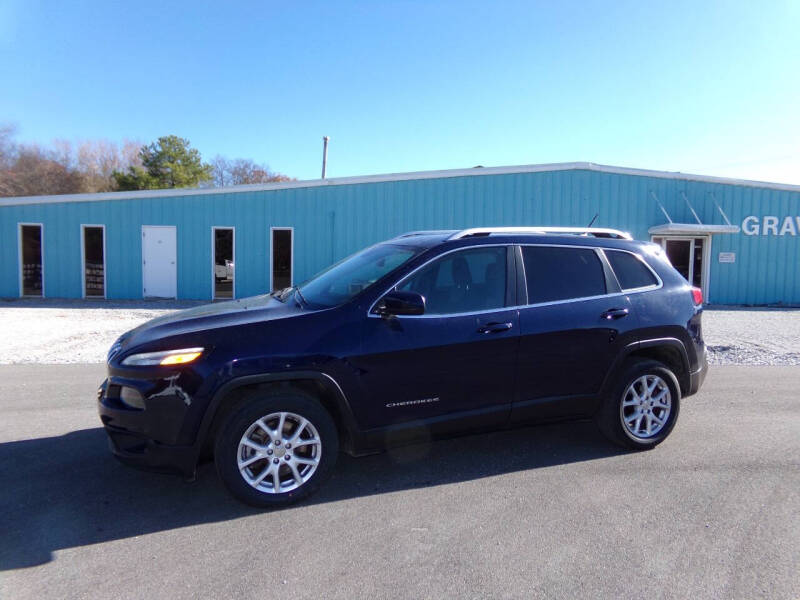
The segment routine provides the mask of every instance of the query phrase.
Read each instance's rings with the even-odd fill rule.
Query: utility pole
[[[321,174],[322,179],[326,179],[326,174],[327,158],[328,148],[329,136],[323,136],[323,151],[322,172],[322,176]]]

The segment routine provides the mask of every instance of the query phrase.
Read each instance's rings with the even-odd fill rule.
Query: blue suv
[[[340,450],[357,455],[443,436],[557,419],[593,417],[609,440],[628,448],[649,449],[663,441],[675,426],[681,398],[698,392],[708,367],[701,327],[702,295],[671,266],[660,246],[632,240],[628,234],[610,229],[536,228],[481,228],[458,231],[412,232],[372,246],[337,263],[301,285],[266,295],[197,307],[151,321],[121,336],[108,353],[108,377],[98,391],[99,412],[115,455],[126,462],[150,468],[176,470],[191,478],[200,459],[213,456],[220,477],[233,496],[255,506],[282,505],[310,495],[331,473]]]

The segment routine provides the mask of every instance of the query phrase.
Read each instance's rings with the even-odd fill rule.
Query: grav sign
[[[742,222],[741,229],[745,235],[764,235],[782,236],[786,235],[797,236],[800,231],[800,216],[786,216],[782,218],[775,216],[763,216],[760,220],[758,216],[751,215],[744,218]]]

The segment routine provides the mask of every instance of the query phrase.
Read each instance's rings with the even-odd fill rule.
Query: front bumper
[[[139,434],[110,426],[105,426],[110,448],[115,457],[125,464],[139,468],[161,472],[179,473],[187,477],[192,477],[195,472],[197,461],[197,452],[193,446],[172,446],[160,444]]]
[[[199,454],[196,445],[183,444],[177,443],[184,415],[170,407],[178,406],[176,402],[165,402],[160,398],[158,404],[150,403],[145,410],[134,409],[126,406],[113,393],[109,394],[109,389],[118,384],[118,380],[113,377],[104,382],[98,391],[97,400],[98,413],[107,434],[111,451],[120,461],[136,467],[165,472],[177,472],[189,477],[194,474]]]

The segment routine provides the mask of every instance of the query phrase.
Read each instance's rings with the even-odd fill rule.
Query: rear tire
[[[331,474],[338,456],[339,442],[336,426],[329,413],[312,397],[297,391],[288,391],[279,393],[254,393],[245,397],[240,406],[229,414],[220,428],[215,440],[215,461],[218,474],[229,492],[242,502],[258,507],[284,506],[299,501],[315,492]]]
[[[680,389],[676,376],[666,365],[657,361],[646,359],[633,359],[626,363],[618,380],[611,393],[607,395],[596,417],[596,421],[600,430],[608,439],[616,444],[630,449],[645,450],[653,448],[669,436],[677,420],[680,404]]]

